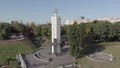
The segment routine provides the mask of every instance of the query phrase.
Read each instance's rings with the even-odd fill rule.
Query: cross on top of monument
[[[57,15],[58,13],[58,9],[56,9],[58,8],[54,9],[54,14]]]

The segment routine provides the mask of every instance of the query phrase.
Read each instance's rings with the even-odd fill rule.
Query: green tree
[[[94,32],[92,27],[91,30],[90,28],[88,32],[86,32],[86,33],[82,38],[80,41],[80,45],[83,50],[83,53],[89,53],[91,51],[92,47],[92,45],[94,37]]]
[[[79,56],[80,51],[79,48],[79,43],[78,34],[79,36],[77,29],[77,25],[75,24],[73,25],[68,26],[67,33],[69,44],[70,46],[69,51],[70,55],[74,56],[75,57]]]
[[[25,25],[21,22],[19,22],[15,21],[17,22],[13,22],[12,21],[11,26],[10,30],[11,28],[11,33],[15,34],[13,33],[18,33],[22,32],[20,33],[24,32],[25,28]]]
[[[98,39],[101,41],[109,41],[109,33],[110,29],[109,29],[111,25],[111,23],[106,21],[102,21],[98,22],[96,25],[95,23],[94,32],[98,35],[99,35],[100,38]]]
[[[32,29],[35,36],[38,36],[39,30],[37,24],[36,26],[34,22],[33,21],[30,25],[31,29]]]
[[[2,33],[1,36],[2,34],[2,39],[8,39],[9,35],[8,28],[7,27],[3,29],[2,28]]]
[[[8,37],[9,37],[11,32],[9,31],[11,30],[10,25],[9,23],[1,22],[0,23],[0,37],[1,41],[3,39],[8,39]]]
[[[46,38],[50,39],[51,35],[51,24],[44,24],[43,26],[42,24],[41,31],[41,35],[45,38]]]
[[[69,26],[67,30],[67,34],[70,47],[69,51],[72,56],[76,57],[80,55],[80,54],[84,54],[89,52],[89,49],[90,51],[92,46],[91,45],[93,41],[94,37],[94,34],[93,27],[89,28],[86,28],[86,24],[84,23],[79,24],[77,25],[78,24],[70,25]]]
[[[120,23],[113,23],[110,29],[109,33],[110,33],[109,37],[111,38],[110,41],[120,41]]]

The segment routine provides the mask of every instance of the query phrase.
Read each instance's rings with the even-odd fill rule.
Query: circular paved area
[[[93,53],[95,54],[91,54],[85,57],[87,58],[94,61],[105,62],[113,61],[115,59],[114,56],[110,55],[112,54],[102,53]]]
[[[28,54],[26,54],[24,55],[24,59],[28,67],[29,68],[55,68],[61,66],[66,66],[68,68],[73,68],[73,66],[74,60],[73,62],[73,57],[68,54],[69,53],[59,55],[57,56],[51,54],[51,47],[49,44],[48,46],[44,46],[37,50],[32,53]],[[72,63],[72,66],[70,67],[69,67],[68,66],[70,66]]]

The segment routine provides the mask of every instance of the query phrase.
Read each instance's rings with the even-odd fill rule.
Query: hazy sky
[[[8,22],[12,20],[16,20],[26,22],[33,22],[31,21],[38,23],[44,23],[49,22],[51,17],[53,14],[53,12],[54,8],[58,8],[59,10],[59,14],[62,18],[62,20],[64,23],[66,19],[74,19],[78,17],[79,16],[84,16],[88,18],[92,18],[91,19],[103,17],[110,16],[115,16],[120,17],[120,0],[0,0],[0,21],[3,21]]]

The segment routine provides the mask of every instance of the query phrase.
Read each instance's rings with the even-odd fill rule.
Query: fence
[[[27,66],[23,58],[22,54],[17,54],[17,56],[16,57],[21,64],[21,68],[27,68]]]

